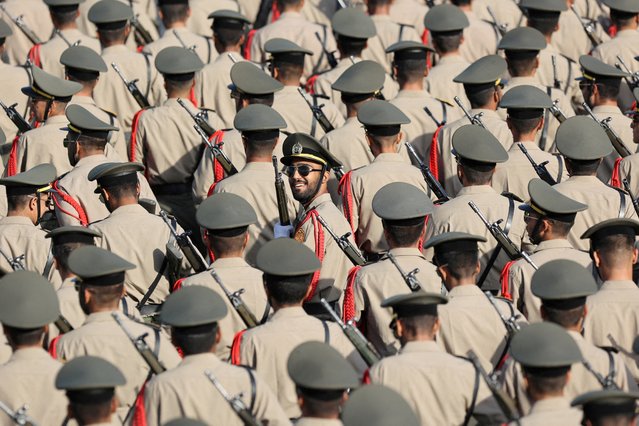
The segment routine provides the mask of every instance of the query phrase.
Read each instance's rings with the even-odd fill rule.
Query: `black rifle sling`
[[[481,289],[500,253],[502,248],[498,243],[487,263],[486,267],[481,276],[479,280],[477,286]],[[515,208],[514,201],[513,197],[507,197],[509,201],[509,206],[507,219],[503,231],[507,236],[511,227]]]
[[[247,366],[242,365],[241,367],[244,368],[249,376],[250,383],[251,387],[251,398],[249,406],[249,410],[253,415],[254,411],[254,407],[256,398],[256,380],[253,372],[251,368]]]

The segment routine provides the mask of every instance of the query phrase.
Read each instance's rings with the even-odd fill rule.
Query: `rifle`
[[[580,22],[582,27],[592,44],[594,49],[596,47],[602,43],[602,40],[596,35],[595,30],[595,24],[591,21],[585,22],[572,4],[570,7],[573,13],[576,15]]]
[[[519,258],[523,258],[528,263],[537,271],[538,267],[532,260],[527,253],[519,249],[498,225],[504,220],[501,219],[492,224],[487,219],[485,216],[474,202],[473,200],[467,203],[471,208],[479,217],[493,237],[497,240],[498,244],[503,248],[511,260],[515,260]]]
[[[557,183],[553,177],[551,176],[546,167],[547,161],[542,162],[541,164],[537,164],[528,152],[523,143],[517,143],[519,148],[526,157],[533,167],[538,177],[550,185],[554,185]]]
[[[0,255],[8,262],[13,271],[25,270],[26,269],[23,263],[25,256],[24,254],[13,258],[11,258],[4,253],[5,252],[0,251]]]
[[[284,183],[281,172],[278,169],[278,163],[277,158],[274,154],[272,157],[272,161],[275,173],[275,186],[278,209],[279,217],[280,224],[284,226],[290,225],[290,220],[287,203],[287,198],[285,190]]]
[[[615,338],[610,333],[606,336],[611,343],[613,348],[625,356],[631,358],[635,360],[639,360],[639,354],[637,354],[633,352],[631,352],[619,345]]]
[[[483,117],[483,112],[478,113],[473,116],[471,116],[469,111],[465,108],[461,100],[458,96],[454,96],[454,100],[461,109],[465,115],[469,120],[471,124],[476,125],[478,125],[485,129],[487,128],[485,126],[481,119],[482,115]]]
[[[80,44],[80,40],[79,40],[72,44],[62,33],[61,30],[55,28],[54,33],[63,40],[68,47],[70,47],[75,46]]]
[[[443,203],[450,200],[450,198],[438,180],[434,176],[431,171],[428,165],[423,162],[418,156],[413,146],[409,143],[404,143],[410,155],[414,158],[417,163],[428,186],[438,199],[437,199],[436,203]]]
[[[159,374],[167,370],[156,356],[146,342],[146,336],[148,336],[148,332],[136,337],[127,329],[118,312],[112,312],[111,315],[133,344],[150,369],[155,374]]]
[[[335,56],[334,52],[329,52],[326,47],[324,42],[318,32],[314,32],[317,39],[320,43],[322,47],[322,49],[327,58],[327,60],[331,68],[334,69],[338,64],[338,62]]]
[[[131,25],[134,29],[134,35],[137,46],[143,46],[153,42],[153,38],[147,29],[139,22],[138,18],[139,14],[133,14],[133,15],[130,21]],[[133,10],[133,0],[129,0],[130,5]]]
[[[221,148],[223,144],[222,142],[217,143],[213,144],[206,135],[204,130],[199,126],[196,123],[193,127],[198,133],[203,141],[207,146],[211,152],[214,158],[218,161],[225,172],[228,176],[238,173],[236,168],[226,154]]]
[[[629,182],[625,177],[622,181],[625,190],[629,195],[636,213],[639,217],[639,199],[635,198],[632,194],[630,190]]]
[[[0,401],[0,410],[7,414],[16,425],[33,426],[38,426],[33,419],[27,415],[28,406],[29,405],[25,404],[17,410],[14,411],[4,403],[5,402]]]
[[[170,221],[166,212],[162,210],[159,214],[168,226],[180,249],[193,269],[196,273],[203,272],[208,268],[208,264],[202,255],[195,246],[190,238],[188,231],[181,234],[178,234],[177,230]]]
[[[618,61],[614,66],[621,71],[625,72],[630,74],[630,81],[628,77],[624,77],[624,79],[628,85],[631,91],[635,88],[639,86],[639,77],[638,73],[633,73],[628,67],[623,59],[618,54],[616,57]]]
[[[314,105],[309,101],[305,92],[301,87],[298,87],[298,91],[305,101],[311,110],[313,115],[315,119],[322,128],[326,134],[330,132],[330,131],[334,130],[334,126],[332,124],[328,119],[322,110],[323,105]]]
[[[119,76],[125,85],[126,85],[127,89],[141,108],[144,109],[150,107],[150,104],[146,96],[144,96],[140,90],[137,85],[138,79],[128,81],[117,64],[114,62],[110,64],[112,67]]]
[[[363,266],[366,262],[365,260],[359,251],[348,239],[352,232],[348,232],[340,237],[334,231],[325,220],[319,213],[316,216],[316,218],[337,244],[354,266]]]
[[[15,17],[11,15],[5,7],[5,6],[0,4],[0,8],[9,18],[21,31],[29,40],[34,45],[42,44],[43,42],[37,35],[34,31],[30,29],[23,19],[23,15]]]
[[[18,113],[16,109],[17,103],[12,104],[11,106],[7,106],[4,102],[0,101],[0,105],[4,110],[7,116],[13,123],[16,127],[20,133],[24,133],[30,130],[32,130],[32,126]]]
[[[487,6],[487,10],[492,20],[493,21],[489,22],[499,33],[502,37],[508,31],[507,26],[508,28],[507,24],[500,24],[497,19],[491,7],[492,6]]]
[[[189,109],[184,101],[180,98],[178,98],[177,101],[187,112],[191,117],[195,123],[207,136],[207,140],[211,138],[216,131],[209,123],[207,119],[207,114],[200,110],[196,115]]]
[[[57,327],[60,333],[61,334],[65,334],[75,329],[73,327],[61,313],[58,318],[54,321],[55,326]]]
[[[369,367],[380,361],[382,357],[374,347],[354,324],[351,320],[346,325],[332,308],[325,298],[321,298],[321,303],[326,311],[340,327],[345,335],[354,346]]]
[[[501,312],[498,307],[496,303],[495,296],[494,298],[493,294],[489,291],[484,292],[484,293],[504,324],[507,330],[509,337],[511,337],[521,330],[520,325],[516,321],[517,317],[518,316],[514,315],[509,318],[506,318]]]
[[[602,374],[595,370],[593,366],[586,359],[582,359],[581,363],[596,379],[599,382],[603,389],[610,390],[620,390],[619,386],[615,383],[614,379],[616,375],[616,369],[614,363],[611,363],[611,370],[608,375],[604,377]]]
[[[196,47],[196,45],[188,46],[186,44],[181,37],[178,32],[175,29],[172,31],[174,35],[183,48],[193,51],[195,51]]]
[[[259,322],[255,316],[250,310],[241,297],[241,294],[244,293],[244,288],[231,293],[223,283],[221,279],[215,270],[212,267],[209,272],[213,278],[223,291],[233,307],[244,322],[247,328],[252,328],[258,326]]]
[[[419,290],[422,288],[421,284],[417,278],[415,274],[419,273],[419,267],[414,269],[408,273],[405,272],[398,263],[394,255],[389,252],[386,254],[391,262],[399,272],[405,282],[411,291],[414,292]]]
[[[234,63],[232,64],[236,64],[238,62],[236,58],[231,54],[233,53],[227,53],[227,57]]]
[[[520,416],[514,401],[505,391],[501,389],[494,375],[489,375],[482,366],[477,356],[473,350],[468,350],[467,355],[469,360],[485,382],[498,405],[509,422],[514,422],[518,423]]]
[[[549,110],[554,117],[560,122],[558,123],[563,123],[567,119],[565,115],[558,105],[559,101],[558,99],[554,101],[553,102],[553,103]]]
[[[554,88],[559,89],[561,89],[561,83],[559,79],[558,78],[557,72],[556,57],[555,55],[552,55],[551,59],[553,75],[553,84]]]
[[[586,111],[594,121],[602,127],[606,133],[607,136],[614,148],[621,157],[624,158],[631,155],[631,153],[617,134],[610,126],[609,123],[611,120],[611,116],[603,120],[598,120],[594,115],[591,109],[586,102],[583,102],[582,105]]]
[[[204,373],[216,389],[231,407],[244,424],[246,426],[264,426],[264,423],[259,420],[255,417],[253,415],[241,398],[242,394],[231,396],[214,375],[208,368]]]

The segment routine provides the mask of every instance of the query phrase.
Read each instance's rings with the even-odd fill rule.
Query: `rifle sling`
[[[324,331],[324,343],[329,344],[330,344],[330,329],[329,329],[327,321],[323,320],[322,319],[322,324]]]
[[[618,218],[622,218],[625,216],[626,204],[627,206],[626,199],[626,194],[624,190],[608,185],[606,186],[608,186],[618,192],[618,193],[620,197],[620,204],[618,214]]]
[[[323,36],[321,41],[322,45],[322,49],[321,50],[320,55],[317,60],[315,68],[313,70],[312,74],[317,74],[318,72],[317,68],[327,54],[327,48],[326,44],[327,40],[327,29],[326,25],[320,25],[322,26]],[[328,57],[327,56],[327,61],[328,61]]]
[[[259,324],[261,325],[265,323],[267,321],[271,306],[270,307],[270,303],[267,302],[265,306],[265,309],[261,319],[260,320]]]
[[[311,111],[312,122],[310,131],[310,135],[314,137],[317,129],[318,120],[315,118],[315,114]],[[315,96],[311,96],[313,101],[313,105],[314,107],[318,107],[317,101],[317,97]]]
[[[480,373],[477,368],[476,369],[473,364],[473,369],[475,372],[475,378],[473,388],[473,392],[471,401],[470,405],[466,411],[464,421],[462,424],[463,426],[467,426],[474,412],[477,400],[480,383],[481,377]],[[466,361],[472,363],[468,358],[461,356],[455,355],[456,357]]]
[[[146,68],[147,83],[146,86],[145,95],[148,101],[148,99],[150,94],[151,84],[151,77],[152,79],[151,72],[151,63],[150,65],[149,55],[143,54],[145,60]]]
[[[498,243],[487,263],[486,267],[481,276],[477,284],[480,289],[482,289],[484,283],[490,272],[500,253],[502,248],[500,244]],[[511,197],[507,197],[509,200],[509,206],[507,219],[503,231],[507,236],[511,227],[514,213],[514,199]]]
[[[165,271],[168,266],[168,259],[165,253],[163,261],[159,270],[153,281],[147,290],[143,297],[138,303],[135,307],[139,310],[144,306],[151,296],[159,284],[160,281],[163,276]]]
[[[558,167],[558,172],[556,180],[557,183],[560,183],[562,179],[563,174],[563,170],[564,166],[563,158],[561,155],[557,155]]]
[[[250,383],[251,387],[251,398],[249,407],[249,411],[250,411],[252,415],[254,413],[254,409],[256,396],[256,380],[253,372],[250,367],[242,365],[240,367],[244,368],[249,376]]]

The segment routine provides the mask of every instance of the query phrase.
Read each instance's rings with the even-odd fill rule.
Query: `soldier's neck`
[[[600,264],[598,268],[599,275],[603,281],[632,281],[633,277],[632,270],[632,264],[626,265],[616,268],[607,267]]]
[[[389,4],[377,5],[375,5],[374,9],[373,7],[369,7],[369,15],[373,16],[378,15],[376,16],[385,15],[390,15],[390,2]]]
[[[406,81],[404,82],[400,82],[400,89],[403,91],[423,91],[424,89],[424,80],[425,79],[421,78],[416,81],[410,82]]]
[[[78,29],[78,26],[76,22],[74,20],[73,22],[62,24],[55,24],[55,29],[60,31],[72,29]]]
[[[455,56],[460,57],[459,49],[455,50],[446,52],[442,52],[438,50],[437,49],[437,53],[440,59],[446,57],[451,57]]]
[[[593,107],[604,106],[616,106],[618,105],[616,99],[610,99],[598,98],[594,104]]]
[[[537,133],[536,131],[529,133],[521,133],[514,131],[511,130],[512,136],[513,136],[513,140],[522,143],[530,142],[535,143]]]
[[[445,286],[449,291],[456,287],[465,286],[476,286],[476,276],[457,279],[449,275],[446,280]]]
[[[169,24],[166,24],[165,22],[165,27],[168,29],[173,29],[186,28],[187,24],[187,21],[176,21]]]

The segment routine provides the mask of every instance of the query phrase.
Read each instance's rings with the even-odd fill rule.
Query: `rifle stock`
[[[164,211],[160,211],[160,215],[167,225],[168,226],[180,249],[183,253],[190,265],[196,273],[203,272],[208,268],[208,264],[202,255],[194,245],[187,232],[179,234],[169,218],[167,213]]]
[[[151,106],[147,98],[141,92],[137,85],[138,79],[128,81],[121,70],[115,62],[110,64],[113,68],[125,85],[130,93],[133,97],[142,110]]]
[[[605,132],[612,145],[620,157],[624,158],[632,154],[625,145],[621,139],[610,125],[611,117],[601,120],[597,119],[593,112],[587,103],[583,101],[582,105],[585,110],[596,123],[600,125]]]
[[[355,266],[363,266],[366,262],[361,254],[347,238],[351,235],[350,231],[340,237],[334,231],[321,215],[318,213],[316,217],[319,222],[323,226],[339,247],[352,263]]]
[[[402,278],[411,291],[414,292],[419,290],[423,287],[417,278],[416,274],[420,272],[418,267],[407,273],[403,270],[392,253],[388,252],[387,255],[389,259],[394,266],[399,272]]]
[[[112,312],[111,315],[133,344],[150,369],[155,374],[159,374],[167,370],[166,369],[147,344],[145,339],[148,334],[147,332],[139,336],[134,336],[125,325],[118,312]]]
[[[210,268],[210,273],[213,278],[220,287],[248,329],[258,326],[259,324],[258,320],[245,303],[241,297],[241,295],[245,289],[241,289],[231,293],[224,284],[214,268]]]
[[[437,179],[435,178],[430,169],[419,157],[416,152],[413,146],[409,143],[404,143],[409,153],[414,159],[417,163],[427,185],[437,198],[436,203],[443,203],[450,200],[450,198],[443,187]]]
[[[8,406],[4,402],[0,401],[0,410],[4,412],[10,418],[13,423],[17,425],[32,426],[37,426],[36,422],[29,416],[27,415],[28,405],[26,404],[22,405],[18,410],[14,411]]]
[[[307,95],[304,90],[300,87],[298,87],[298,91],[305,101],[311,110],[314,117],[322,128],[325,133],[329,133],[329,132],[334,130],[334,127],[322,110],[323,104],[318,106],[314,105],[308,100]]]
[[[22,15],[16,17],[11,15],[5,7],[4,5],[0,4],[0,8],[9,18],[21,31],[29,40],[32,44],[37,45],[44,43],[35,33],[24,21]]]
[[[7,106],[4,102],[0,101],[0,105],[3,109],[8,117],[16,127],[20,133],[24,133],[30,130],[32,130],[32,126],[18,113],[16,109],[17,103],[12,104],[11,106]]]

